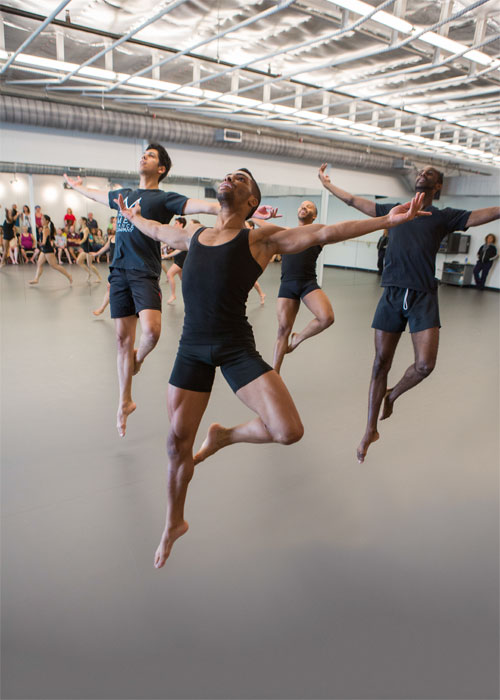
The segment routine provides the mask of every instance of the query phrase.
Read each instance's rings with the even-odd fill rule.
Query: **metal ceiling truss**
[[[219,0],[216,6],[208,0],[165,0],[159,6],[152,0],[144,0],[141,16],[129,0],[119,0],[120,8],[112,11],[106,0],[97,0],[82,9],[82,0],[64,0],[42,20],[28,11],[26,0],[12,0],[11,7],[1,6],[4,22],[0,22],[0,48],[4,32],[4,49],[0,49],[0,74],[4,90],[15,91],[26,85],[35,91],[78,95],[105,108],[109,101],[139,106],[156,111],[169,110],[208,119],[217,118],[258,127],[261,123],[286,132],[321,135],[354,143],[414,149],[498,167],[500,163],[499,93],[500,85],[500,38],[496,14],[500,13],[498,0],[477,0],[465,6],[464,0],[441,0],[437,9],[434,0],[415,0],[411,18],[420,10],[422,18],[439,16],[439,21],[408,22],[407,0],[337,0],[310,0],[306,6],[299,0]],[[88,48],[76,47],[76,35],[89,32],[103,48],[88,57]],[[145,66],[133,72],[119,71],[123,47]],[[156,39],[168,25],[171,46],[143,40],[145,28]],[[68,13],[75,11],[79,22],[74,26]],[[27,37],[19,43],[19,31],[29,32]],[[16,26],[4,19],[16,16]],[[50,0],[41,0],[42,6],[51,6]],[[66,23],[57,16],[66,11]],[[70,60],[85,53],[85,60]],[[115,34],[115,26],[127,29]]]

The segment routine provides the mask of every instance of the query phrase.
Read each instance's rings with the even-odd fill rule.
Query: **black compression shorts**
[[[250,341],[239,345],[224,345],[220,344],[204,345],[180,343],[177,355],[169,381],[172,385],[182,389],[200,392],[210,392],[214,381],[216,367],[220,366],[223,375],[235,394],[240,389],[258,377],[272,370],[272,367],[265,362],[257,351],[254,343]]]
[[[441,328],[437,292],[425,292],[390,286],[384,288],[383,294],[379,302],[373,319],[372,328],[388,332],[399,333],[404,331],[408,321],[410,333],[414,333],[436,327]]]
[[[142,310],[148,309],[161,311],[161,301],[162,297],[158,279],[155,275],[145,271],[117,268],[111,268],[108,280],[110,284],[110,306],[112,318],[121,318],[138,314]]]
[[[308,280],[282,280],[280,286],[278,294],[278,298],[287,298],[299,300],[311,292],[321,288],[317,283],[316,279],[310,279]]]

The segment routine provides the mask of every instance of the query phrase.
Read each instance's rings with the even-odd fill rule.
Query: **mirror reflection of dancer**
[[[277,308],[278,324],[278,334],[274,352],[273,368],[279,373],[285,354],[291,352],[302,342],[308,338],[320,333],[334,323],[334,312],[329,299],[317,283],[316,268],[317,259],[322,249],[322,245],[315,245],[299,253],[282,256],[281,284],[278,294]],[[306,200],[298,208],[298,226],[305,226],[313,223],[317,216],[317,209],[314,203]],[[301,300],[314,316],[314,317],[300,333],[292,333],[293,325],[299,310]]]
[[[436,255],[443,237],[452,232],[487,223],[500,217],[500,207],[492,207],[470,211],[449,208],[441,209],[432,206],[433,199],[442,188],[443,173],[428,165],[417,174],[415,190],[423,194],[423,208],[434,214],[428,219],[419,219],[391,227],[381,283],[384,290],[371,325],[375,330],[375,356],[369,393],[368,418],[366,429],[357,451],[358,462],[363,462],[370,444],[379,439],[376,422],[382,405],[381,420],[391,417],[394,403],[398,397],[418,384],[433,371],[437,357],[440,325],[435,268]],[[398,343],[408,321],[416,359],[396,385],[387,389],[387,378]],[[325,173],[326,163],[320,167],[319,176],[325,188],[341,200],[372,217],[383,215],[393,204],[379,204],[358,196],[354,196],[333,184]]]
[[[70,286],[72,283],[72,277],[62,266],[58,264],[54,250],[55,228],[53,223],[48,215],[44,214],[42,218],[42,237],[40,249],[40,254],[38,258],[36,275],[34,279],[28,283],[32,285],[38,284],[40,278],[43,272],[45,261],[53,268],[65,276],[69,280]]]
[[[81,250],[76,259],[76,263],[84,270],[87,272],[87,282],[91,284],[91,271],[97,278],[97,282],[101,283],[102,279],[97,269],[91,261],[92,249],[92,245],[90,239],[90,231],[87,225],[87,217],[80,217],[80,230],[83,236],[80,242]]]
[[[117,364],[119,383],[119,402],[117,414],[117,431],[122,438],[125,434],[128,416],[137,408],[132,398],[132,377],[139,372],[144,360],[157,344],[161,330],[161,293],[159,285],[161,270],[161,254],[160,245],[146,237],[120,214],[117,221],[115,253],[109,274],[111,315],[115,322],[117,345]],[[166,224],[175,215],[202,213],[215,214],[220,210],[218,203],[188,198],[174,192],[165,192],[159,188],[159,182],[167,176],[172,164],[169,155],[161,144],[150,144],[142,155],[139,165],[140,182],[137,190],[128,188],[109,192],[97,190],[83,186],[81,178],[73,179],[65,175],[68,185],[88,198],[116,209],[115,199],[120,193],[129,206],[139,202],[146,216]],[[141,336],[138,348],[134,348],[138,315],[141,328]]]
[[[113,259],[115,246],[116,224],[116,217],[113,217],[111,223],[111,228],[108,228],[108,238],[105,244],[97,251],[91,254],[94,259],[104,253],[108,253],[111,264]],[[107,289],[100,307],[99,307],[91,312],[96,316],[101,315],[109,304],[110,288],[110,283],[107,281]]]
[[[189,250],[183,270],[183,292],[185,308],[184,326],[177,356],[169,382],[167,400],[170,423],[167,446],[169,460],[167,517],[164,531],[155,556],[155,567],[163,566],[176,539],[186,533],[188,525],[184,518],[184,506],[188,485],[194,471],[194,466],[224,447],[239,442],[292,444],[302,437],[303,427],[295,405],[282,379],[261,357],[256,349],[252,329],[245,315],[248,293],[275,253],[297,253],[312,246],[345,240],[413,218],[417,213],[423,196],[419,195],[411,202],[397,207],[384,217],[324,226],[315,224],[288,229],[267,225],[251,230],[245,227],[245,220],[253,215],[259,204],[261,195],[257,184],[248,170],[240,169],[226,176],[217,191],[221,209],[214,227],[182,230],[142,218],[138,205],[127,208],[119,195],[120,213],[153,240],[162,241],[175,248]],[[207,407],[217,365],[240,400],[258,416],[244,424],[229,428],[213,423],[199,452],[193,457],[193,445],[201,419]]]

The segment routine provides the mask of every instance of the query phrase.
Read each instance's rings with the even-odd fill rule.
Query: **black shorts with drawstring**
[[[404,331],[408,322],[410,333],[414,333],[436,327],[441,327],[439,313],[438,299],[437,292],[426,292],[392,286],[387,286],[384,290],[377,307],[372,324],[372,328],[386,332],[399,333]]]

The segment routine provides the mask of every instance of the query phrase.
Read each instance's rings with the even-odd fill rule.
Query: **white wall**
[[[10,162],[48,164],[76,167],[136,171],[144,145],[142,140],[61,131],[7,124],[0,130],[0,159]],[[295,223],[298,204],[306,197],[316,202],[321,195],[321,188],[317,176],[317,166],[288,159],[262,156],[243,152],[166,144],[173,162],[172,175],[217,179],[236,167],[248,167],[266,192],[272,191],[272,185],[287,186],[297,192],[296,196],[274,198],[284,214],[283,222],[290,225]],[[102,228],[109,219],[109,210],[62,188],[61,178],[46,176],[35,176],[35,202],[48,210],[57,224],[69,205],[76,215],[85,215],[92,210]],[[394,201],[405,201],[409,194],[402,181],[397,176],[335,167],[330,173],[332,180],[348,191],[371,198],[375,196],[388,196]],[[358,241],[346,242],[327,247],[324,256],[325,264],[376,269],[376,243],[380,234],[375,232]],[[498,205],[498,197],[466,196],[462,193],[468,182],[470,190],[477,192],[482,187],[490,193],[494,178],[477,183],[474,178],[464,178],[462,183],[454,177],[449,187],[450,193],[441,198],[439,205],[471,209]],[[328,200],[327,222],[331,223],[354,218],[362,218],[361,214],[330,196]],[[9,205],[14,201],[20,206],[28,201],[23,192],[14,192],[10,183],[13,178],[11,174],[0,174],[0,203]],[[470,260],[475,260],[475,255],[486,234],[492,232],[500,238],[500,221],[488,225],[471,229],[467,232],[472,236]],[[199,187],[175,184],[175,190],[188,196],[203,197],[203,182]],[[490,274],[487,285],[500,288],[500,267],[497,263]],[[87,177],[86,184],[108,189],[109,184],[105,180]],[[17,180],[27,183],[27,176],[18,175]],[[206,217],[197,217],[204,223],[210,223]],[[463,260],[466,256],[453,256],[453,259]]]

